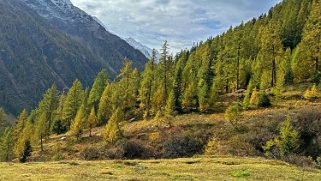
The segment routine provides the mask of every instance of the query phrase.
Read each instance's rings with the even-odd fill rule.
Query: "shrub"
[[[153,157],[153,150],[145,145],[144,144],[144,143],[138,140],[123,140],[125,139],[118,141],[118,144],[114,145],[106,145],[90,146],[86,147],[81,151],[80,155],[82,159],[87,160],[95,160],[114,159],[144,159],[148,158]]]
[[[320,73],[318,71],[314,71],[312,75],[311,76],[311,82],[316,83],[314,84],[319,84],[320,82]]]
[[[270,100],[265,92],[266,91],[261,91],[259,92],[255,89],[252,94],[250,101],[251,106],[258,107],[267,107],[271,106]]]
[[[271,106],[271,103],[269,98],[265,92],[263,91],[261,91],[259,95],[259,98],[258,107],[267,107]]]
[[[203,151],[204,145],[207,143],[200,138],[193,135],[187,134],[189,135],[184,135],[180,136],[174,135],[169,138],[164,144],[164,148],[163,157],[168,158],[190,157],[194,155]]]
[[[140,159],[149,158],[150,156],[150,151],[145,147],[143,143],[138,140],[128,140],[130,141],[126,141],[122,146],[123,157],[126,159]]]
[[[248,109],[250,105],[251,93],[252,95],[253,87],[252,82],[251,80],[247,88],[245,97],[244,98],[243,103],[243,107],[244,109]]]
[[[123,150],[118,147],[112,147],[114,148],[103,149],[101,153],[101,159],[122,159],[123,157]]]
[[[31,144],[29,140],[26,140],[25,142],[23,151],[21,155],[20,154],[19,162],[24,163],[26,162],[28,157],[31,156],[32,149]]]
[[[86,147],[81,151],[80,155],[82,159],[87,160],[98,160],[102,158],[101,155],[101,150],[98,149],[100,148],[92,147]]]
[[[287,120],[281,123],[280,134],[281,135],[273,140],[268,141],[265,146],[263,146],[264,151],[265,151],[267,156],[271,156],[271,152],[273,156],[278,156],[275,154],[273,154],[273,152],[277,152],[279,156],[283,156],[287,155],[298,148],[299,146],[299,134],[294,128],[291,123],[291,120],[288,116]]]
[[[317,157],[316,162],[316,168],[321,169],[321,157]]]
[[[204,153],[210,155],[212,155],[216,153],[217,143],[217,141],[214,137],[210,139],[207,144],[205,148],[205,149]]]
[[[53,161],[58,161],[66,159],[65,158],[62,154],[58,153],[57,153],[50,159]]]
[[[305,167],[314,168],[316,167],[316,163],[313,159],[312,157],[301,156],[299,155],[291,154],[289,155],[288,155],[282,159],[284,161],[289,163],[294,164],[301,167]]]
[[[239,121],[241,118],[242,111],[242,107],[241,103],[237,102],[235,102],[235,103],[227,108],[225,112],[225,119],[229,122],[230,122],[232,126],[236,129],[238,128]]]
[[[315,100],[317,97],[317,90],[316,85],[313,85],[312,88],[308,88],[305,92],[304,94],[304,98],[308,100]]]
[[[218,153],[221,154],[225,154],[239,156],[253,156],[257,155],[257,152],[253,146],[248,141],[248,139],[247,134],[242,134],[238,133],[225,141],[220,141],[218,147],[219,148],[220,148]]]
[[[305,155],[309,155],[313,157],[313,158],[317,158],[320,154],[321,150],[321,113],[320,108],[318,105],[317,107],[311,106],[306,106],[306,107],[298,109],[296,112],[296,116],[294,120],[293,124],[298,132],[299,132],[301,141],[299,150],[304,152]]]

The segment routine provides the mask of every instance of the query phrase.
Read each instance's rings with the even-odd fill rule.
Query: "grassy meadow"
[[[280,161],[268,160],[261,158],[218,157],[196,157],[194,158],[187,158],[167,160],[136,160],[128,161],[124,160],[106,161],[65,161],[45,163],[40,162],[23,164],[9,163],[4,163],[0,164],[0,180],[90,180],[129,180],[133,181],[148,180],[157,180],[161,181],[168,180],[221,180],[227,180],[231,181],[238,180],[256,180],[279,181],[317,181],[321,180],[321,170],[303,169]]]

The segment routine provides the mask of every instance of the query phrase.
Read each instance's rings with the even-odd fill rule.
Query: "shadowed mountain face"
[[[64,24],[63,15],[59,18],[44,18],[38,14],[35,10],[26,5],[24,1],[20,0],[0,0],[0,106],[4,107],[7,112],[16,114],[23,108],[32,108],[38,102],[45,90],[49,88],[55,82],[60,90],[70,87],[74,80],[78,78],[85,86],[89,86],[97,73],[103,68],[107,69],[112,79],[121,67],[123,58],[127,57],[135,61],[134,65],[141,69],[146,59],[141,53],[116,36],[109,33],[100,25],[81,28],[82,19],[95,22],[89,15],[82,18],[78,17],[79,22],[75,20],[73,24],[67,21]],[[90,46],[96,42],[96,46]]]
[[[110,73],[116,75],[122,66],[122,62],[124,58],[127,58],[134,61],[133,65],[141,70],[146,62],[146,57],[142,53],[131,46],[128,43],[117,36],[107,31],[96,18],[93,17],[76,7],[68,0],[19,0],[24,2],[32,9],[54,26],[71,37],[79,41],[92,51],[106,63]]]

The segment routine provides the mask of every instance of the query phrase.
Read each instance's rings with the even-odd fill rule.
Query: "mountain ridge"
[[[118,73],[122,66],[123,61],[125,58],[133,60],[133,65],[141,71],[147,61],[146,57],[142,53],[131,46],[124,40],[106,30],[105,26],[98,22],[96,18],[88,14],[74,5],[70,1],[60,0],[52,0],[48,1],[44,0],[20,0],[24,2],[52,25],[76,40],[81,42],[83,44],[98,56],[105,61],[103,62],[108,65],[109,72],[111,72],[113,77]]]
[[[133,60],[136,67],[141,70],[145,61],[147,61],[146,57],[129,45],[123,40],[114,35],[107,36],[106,30],[100,24],[90,21],[94,24],[97,24],[95,33],[102,33],[100,41],[97,37],[91,38],[102,43],[110,41],[108,48],[112,48],[112,44],[119,42],[118,49],[123,49],[124,55],[116,49],[115,51],[110,50],[111,56],[104,56],[89,48],[90,44],[84,44],[85,39],[64,32],[55,24],[41,16],[25,2],[37,3],[35,2],[45,2],[45,1],[11,0],[2,0],[0,3],[0,21],[5,23],[0,24],[0,105],[3,106],[6,112],[16,115],[24,108],[30,110],[34,108],[44,92],[55,82],[59,90],[67,90],[75,79],[79,79],[85,86],[91,86],[93,79],[101,69],[106,69],[110,79],[113,79],[122,66],[123,58],[131,58],[140,57],[143,59],[137,61]],[[108,55],[110,49],[105,49],[105,55]],[[86,15],[87,21],[92,19]],[[46,1],[48,3],[55,6],[52,2]],[[132,56],[125,56],[128,54],[132,54]]]
[[[152,56],[152,51],[154,50],[146,46],[141,43],[130,37],[124,39],[127,43],[136,49],[142,52],[146,57],[150,59]],[[156,56],[156,60],[158,61],[160,57],[159,51],[155,50]]]

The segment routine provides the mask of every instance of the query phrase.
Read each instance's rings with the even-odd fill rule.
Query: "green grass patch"
[[[244,170],[233,172],[230,174],[231,176],[239,178],[242,178],[251,176],[250,171],[248,169],[244,169]]]

